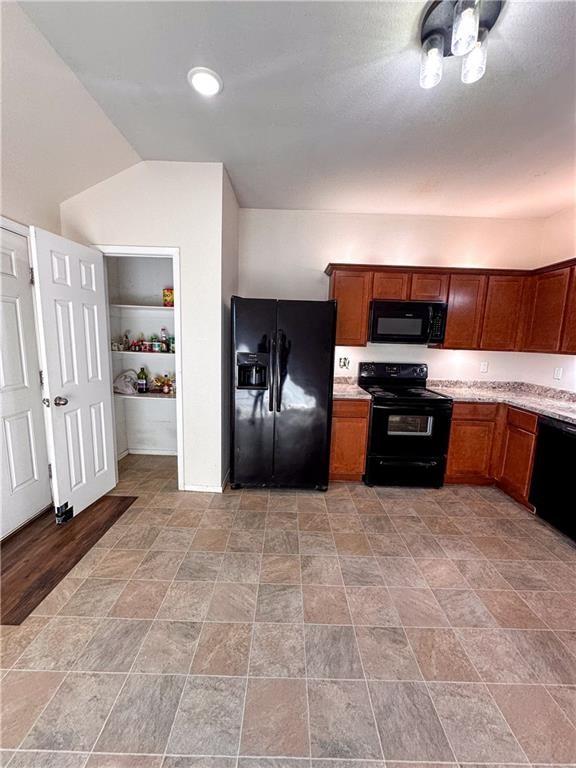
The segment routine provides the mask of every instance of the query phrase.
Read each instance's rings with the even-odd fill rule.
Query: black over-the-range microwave
[[[432,345],[442,343],[444,339],[447,309],[447,304],[442,302],[373,300],[371,304],[370,325],[370,339],[371,343]]]

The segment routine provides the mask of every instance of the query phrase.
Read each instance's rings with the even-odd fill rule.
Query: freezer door
[[[328,484],[336,312],[335,302],[295,301],[278,301],[276,346],[274,475],[273,484],[280,487],[325,488]]]
[[[231,458],[230,481],[232,485],[263,486],[270,484],[273,475],[274,411],[273,393],[274,383],[274,344],[276,332],[276,301],[232,297],[231,421]]]

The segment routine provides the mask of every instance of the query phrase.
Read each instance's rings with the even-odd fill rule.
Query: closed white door
[[[36,342],[28,242],[26,237],[2,228],[0,252],[1,311],[0,400],[2,475],[0,537],[6,536],[51,504],[51,498],[46,441],[41,401],[40,368]]]
[[[40,351],[45,373],[44,390],[48,448],[52,470],[54,505],[57,512],[63,512],[67,505],[77,514],[114,487],[116,482],[112,405],[112,387],[108,346],[107,303],[104,274],[103,254],[97,250],[78,244],[37,228],[30,228],[40,331]]]

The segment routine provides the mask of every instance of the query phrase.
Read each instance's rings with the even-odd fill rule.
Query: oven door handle
[[[397,413],[402,415],[407,413],[411,415],[419,415],[424,414],[439,415],[449,410],[443,406],[442,408],[438,408],[431,406],[409,405],[377,405],[373,404],[372,407],[375,410],[382,410],[393,414]]]

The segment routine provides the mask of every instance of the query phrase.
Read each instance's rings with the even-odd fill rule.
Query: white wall
[[[546,255],[548,259],[548,263],[552,263],[572,258],[576,256],[576,205],[543,220],[541,236],[541,252]]]
[[[327,299],[329,281],[323,270],[329,262],[501,268],[530,268],[574,257],[574,210],[570,209],[548,219],[508,220],[450,217],[430,217],[241,209],[240,214],[240,295],[256,297]],[[576,358],[571,356],[439,350],[397,345],[371,345],[365,348],[337,348],[335,357],[348,356],[352,361],[350,375],[356,375],[358,362],[370,360],[383,361],[421,360],[430,364],[430,377],[438,378],[518,380],[576,390]],[[489,361],[489,373],[479,374],[480,361]],[[552,379],[555,367],[563,367],[562,380]],[[336,367],[337,376],[347,374]]]
[[[399,216],[372,214],[348,214],[308,211],[264,210],[242,209],[240,215],[240,290],[242,295],[258,297],[276,296],[282,298],[325,299],[328,294],[328,277],[322,273],[329,262],[471,267],[528,268],[552,262],[540,249],[541,220],[480,219],[459,217]]]
[[[42,227],[55,232],[60,232],[59,204],[76,193],[138,162],[140,158],[75,76],[15,2],[2,2],[2,214],[17,221]]]
[[[223,196],[223,166],[219,163],[152,162],[138,164],[64,202],[61,207],[62,231],[65,236],[81,242],[115,245],[174,246],[180,248],[182,303],[182,364],[184,451],[184,482],[187,487],[220,488],[222,475],[222,310],[223,272],[222,261],[223,239],[222,218]]]
[[[526,353],[428,349],[420,346],[370,344],[366,347],[337,347],[335,357],[335,376],[357,376],[359,362],[364,361],[395,362],[426,362],[429,367],[429,377],[433,379],[445,379],[499,381],[520,381],[569,390],[576,393],[576,356]],[[350,361],[350,371],[339,369],[338,357],[348,357]],[[554,370],[558,367],[563,369],[562,377],[559,381],[553,378]],[[488,362],[488,372],[480,373],[480,362]]]
[[[239,207],[228,174],[224,170],[222,209],[222,361],[222,394],[221,423],[222,447],[222,482],[224,482],[228,474],[230,462],[230,390],[229,386],[231,353],[230,349],[231,337],[230,300],[232,295],[238,293],[238,229]]]

